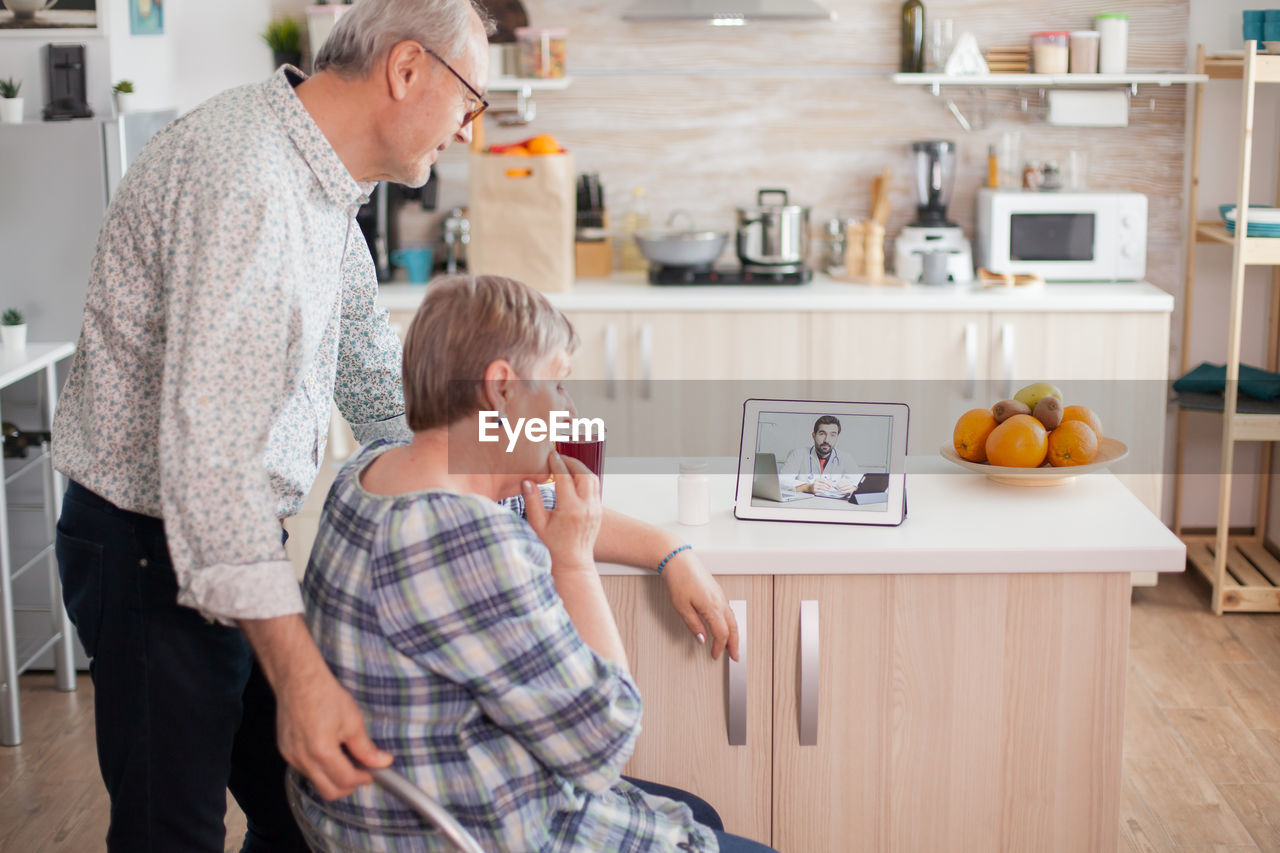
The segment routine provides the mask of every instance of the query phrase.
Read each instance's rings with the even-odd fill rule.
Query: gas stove
[[[649,270],[649,282],[656,285],[796,285],[811,281],[813,276],[812,270],[806,267],[781,270],[764,267],[737,266],[733,267],[707,267],[701,268],[654,265]]]

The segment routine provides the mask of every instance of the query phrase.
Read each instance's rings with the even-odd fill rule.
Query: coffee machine
[[[401,247],[398,220],[398,213],[405,204],[411,202],[419,203],[424,210],[435,210],[437,201],[438,179],[434,167],[426,184],[420,188],[410,188],[399,184],[383,181],[377,183],[368,200],[357,212],[356,220],[364,235],[373,259],[379,282],[391,280],[393,272],[390,258],[392,252]]]
[[[954,182],[956,151],[954,142],[942,140],[915,141],[911,146],[918,198],[917,215],[914,221],[902,229],[895,241],[895,270],[897,277],[912,283],[942,284],[946,283],[965,284],[973,281],[972,249],[961,228],[946,218]],[[926,255],[943,254],[945,263],[933,262],[926,264]],[[926,269],[937,273],[926,277]]]

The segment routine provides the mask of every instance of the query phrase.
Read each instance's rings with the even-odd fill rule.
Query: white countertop
[[[1185,545],[1109,472],[1080,475],[1063,485],[1040,487],[1003,485],[963,470],[936,456],[908,457],[907,491],[908,515],[900,527],[883,527],[739,520],[733,517],[734,475],[711,474],[711,523],[687,527],[676,522],[676,474],[612,473],[607,462],[602,490],[606,506],[664,528],[690,543],[714,574],[957,574],[986,573],[1179,572],[1185,569]],[[645,574],[644,569],[602,564],[602,574]],[[675,460],[654,460],[655,470],[675,472]],[[620,460],[619,467],[636,471],[635,460]],[[726,470],[725,464],[715,464],[712,470]]]
[[[913,311],[1120,312],[1173,312],[1174,297],[1149,282],[1055,283],[1026,288],[979,288],[975,286],[876,286],[847,283],[820,274],[804,285],[705,286],[657,286],[649,284],[642,274],[618,274],[608,279],[578,279],[570,291],[546,294],[555,306],[564,311],[830,311],[887,312]],[[380,285],[377,304],[392,311],[415,311],[428,286],[392,283]]]

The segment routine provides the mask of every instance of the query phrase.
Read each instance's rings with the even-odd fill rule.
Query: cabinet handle
[[[800,605],[800,650],[799,745],[812,746],[817,744],[818,724],[820,664],[819,609],[817,600],[801,600]]]
[[[728,665],[729,695],[727,727],[729,745],[745,746],[747,742],[747,697],[748,633],[747,611],[746,600],[730,600],[729,604],[738,625],[738,641],[739,661],[735,661],[726,654]]]
[[[605,393],[608,400],[616,399],[617,393],[617,383],[618,371],[617,366],[618,332],[616,323],[610,323],[605,326],[604,333],[605,363],[606,382]]]
[[[977,323],[970,322],[965,324],[964,331],[964,343],[966,366],[966,378],[964,394],[964,399],[969,400],[974,399],[978,365],[977,360],[978,356]]]
[[[651,323],[642,323],[639,329],[641,357],[641,395],[643,399],[650,399],[652,395],[652,366],[653,332]]]
[[[1003,374],[1006,386],[1005,397],[1010,399],[1015,391],[1014,386],[1014,374],[1015,328],[1012,323],[1004,323],[1002,327],[1001,337],[1003,365]]]

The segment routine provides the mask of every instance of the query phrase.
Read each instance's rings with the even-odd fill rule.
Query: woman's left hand
[[[674,556],[662,572],[674,607],[692,634],[705,638],[708,631],[712,640],[711,653],[715,660],[726,647],[733,661],[739,661],[737,623],[726,596],[718,583],[693,551],[688,550]]]

